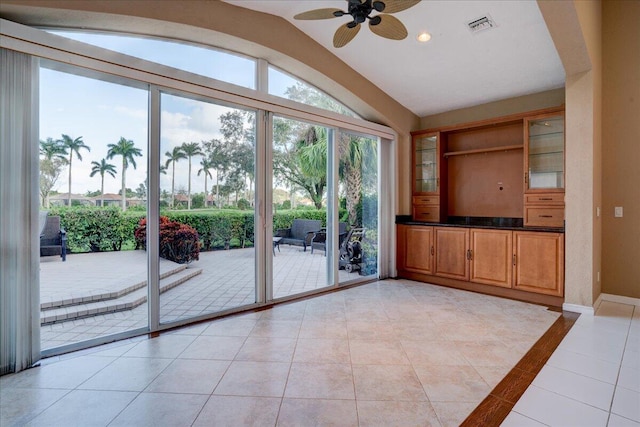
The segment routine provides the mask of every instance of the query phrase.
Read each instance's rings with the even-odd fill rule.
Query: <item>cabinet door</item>
[[[560,233],[526,232],[514,231],[514,273],[514,288],[526,291],[556,296],[563,296],[564,280],[564,235]]]
[[[469,229],[463,228],[434,227],[435,253],[435,260],[434,271],[435,275],[461,280],[469,281],[469,263],[468,258],[470,258],[469,243]]]
[[[413,136],[413,194],[439,194],[439,147],[438,134],[424,134]]]
[[[533,117],[525,119],[525,191],[547,191],[551,190],[564,191],[564,114],[556,113]]]
[[[403,261],[399,263],[404,270],[425,274],[433,274],[433,256],[434,252],[433,243],[433,227],[413,226],[400,226],[402,229],[397,239],[401,242],[402,248],[399,252],[403,257]]]
[[[512,231],[506,230],[478,229],[471,229],[470,233],[471,249],[470,281],[478,283],[510,288],[512,284],[512,273],[513,269],[512,264]]]

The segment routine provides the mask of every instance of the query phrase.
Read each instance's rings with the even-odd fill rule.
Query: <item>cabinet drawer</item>
[[[550,207],[542,206],[538,207],[532,206],[526,206],[525,211],[524,226],[560,227],[564,227],[564,207]]]
[[[525,205],[560,205],[564,205],[564,193],[541,193],[537,194],[525,194]]]
[[[413,199],[413,205],[439,205],[439,197],[437,196],[414,196]]]
[[[440,219],[439,210],[440,212],[440,206],[414,206],[413,211],[413,221],[432,222],[438,222]]]

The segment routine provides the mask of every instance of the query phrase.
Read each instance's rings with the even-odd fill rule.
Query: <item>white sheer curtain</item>
[[[38,60],[28,55],[5,49],[0,49],[0,245],[0,375],[25,369],[40,359],[39,288],[39,238],[38,234],[39,180],[38,168],[39,150],[38,131]]]

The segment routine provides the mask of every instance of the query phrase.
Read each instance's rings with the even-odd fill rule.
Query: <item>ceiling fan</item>
[[[368,19],[370,31],[379,36],[394,40],[401,40],[407,37],[408,33],[406,27],[395,17],[390,14],[402,11],[418,4],[421,0],[346,0],[348,4],[347,12],[334,8],[325,8],[312,10],[295,15],[293,19],[304,20],[314,20],[327,19],[349,15],[353,20],[339,27],[334,35],[333,42],[334,47],[339,48],[344,46],[356,36],[360,29],[360,25]],[[371,12],[379,12],[375,16],[371,16]]]

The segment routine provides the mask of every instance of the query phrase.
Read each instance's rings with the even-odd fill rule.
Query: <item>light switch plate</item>
[[[615,207],[614,212],[614,216],[617,217],[623,217],[623,207]]]

